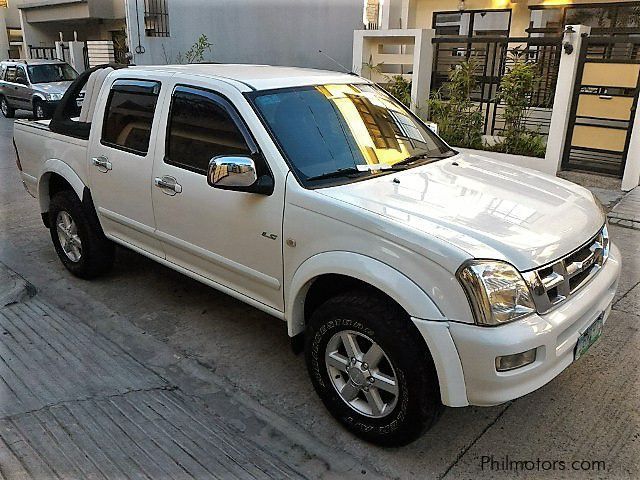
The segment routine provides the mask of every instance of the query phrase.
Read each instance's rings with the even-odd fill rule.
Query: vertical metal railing
[[[533,131],[537,131],[547,135],[550,122],[552,105],[559,70],[561,47],[561,38],[497,37],[473,36],[475,37],[437,37],[433,39],[434,51],[434,58],[431,87],[433,91],[441,89],[448,80],[451,70],[464,61],[473,62],[475,67],[474,73],[476,85],[471,97],[481,110],[484,120],[484,135],[499,135],[504,128],[502,113],[504,107],[500,102],[498,96],[500,80],[518,58],[537,65],[538,78],[535,89],[529,99],[530,105],[530,114],[525,122],[525,126]],[[444,88],[441,92],[446,99],[446,92]]]
[[[57,56],[55,47],[38,46],[38,47],[29,45],[30,58],[35,59],[56,59]]]

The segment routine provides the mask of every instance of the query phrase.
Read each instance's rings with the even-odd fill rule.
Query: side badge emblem
[[[278,236],[274,234],[270,234],[266,232],[262,232],[262,234],[261,235],[266,238],[273,240],[277,240]]]

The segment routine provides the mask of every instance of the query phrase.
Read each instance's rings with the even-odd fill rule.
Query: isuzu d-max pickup
[[[81,75],[66,93],[51,121],[15,121],[14,137],[23,185],[36,199],[60,260],[71,273],[87,280],[108,270],[117,243],[250,304],[286,322],[293,344],[304,350],[311,381],[329,411],[354,434],[378,444],[399,445],[413,441],[437,419],[443,406],[494,405],[525,395],[546,384],[586,352],[600,336],[611,307],[620,271],[620,254],[609,238],[604,210],[589,191],[564,180],[452,149],[406,108],[373,83],[353,75],[280,66],[200,65],[93,69]],[[81,108],[75,98],[85,88]]]

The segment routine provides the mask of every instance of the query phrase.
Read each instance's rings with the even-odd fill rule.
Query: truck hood
[[[53,94],[51,93],[60,94],[64,94],[69,86],[71,85],[72,81],[58,81],[60,82],[38,83],[33,85],[34,90],[44,93]]]
[[[589,191],[572,183],[532,170],[509,165],[474,154],[462,153],[450,158],[407,170],[359,182],[318,190],[322,194],[377,214],[392,222],[399,222],[428,236],[434,236],[463,250],[475,258],[489,258],[506,260],[522,271],[538,267],[557,259],[582,245],[597,233],[605,221],[604,215]],[[424,248],[430,248],[426,238]]]

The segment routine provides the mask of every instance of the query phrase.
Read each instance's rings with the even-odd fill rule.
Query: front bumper
[[[496,405],[530,393],[549,382],[574,361],[574,349],[581,333],[603,313],[606,321],[617,287],[620,270],[620,251],[612,244],[609,257],[602,269],[592,280],[569,299],[547,314],[530,316],[520,321],[497,327],[481,327],[474,325],[450,322],[449,330],[461,362],[468,405]],[[523,352],[536,348],[536,360],[531,364],[511,371],[497,372],[495,366],[495,357]]]

